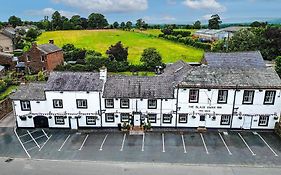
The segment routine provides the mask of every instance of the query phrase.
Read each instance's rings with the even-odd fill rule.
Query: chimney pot
[[[54,44],[54,40],[50,39],[52,40],[49,40],[50,45],[51,44]]]

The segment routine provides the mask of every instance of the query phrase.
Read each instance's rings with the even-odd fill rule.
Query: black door
[[[48,118],[44,116],[38,116],[34,117],[33,121],[34,120],[35,129],[36,128],[48,128],[49,127]]]

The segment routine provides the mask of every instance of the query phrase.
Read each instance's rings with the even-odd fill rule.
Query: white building
[[[104,127],[115,127],[125,122],[137,126],[150,122],[153,127],[172,127],[195,128],[199,127],[214,128],[261,129],[273,129],[275,124],[279,119],[281,111],[281,80],[272,68],[266,68],[260,52],[246,52],[242,53],[206,53],[201,66],[191,66],[181,61],[168,66],[162,75],[150,77],[114,75],[108,76],[105,68],[98,73],[53,72],[46,84],[30,84],[23,86],[12,96],[15,115],[18,127],[32,127],[69,128],[74,129]]]

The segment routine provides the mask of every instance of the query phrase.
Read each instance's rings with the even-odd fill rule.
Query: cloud
[[[26,12],[28,14],[32,16],[51,16],[55,11],[59,11],[59,12],[61,15],[69,18],[73,16],[73,15],[77,15],[78,13],[68,11],[60,10],[56,10],[52,8],[45,8],[41,10],[30,10]]]
[[[147,0],[51,0],[56,3],[61,3],[71,7],[78,8],[83,11],[85,10],[89,12],[118,12],[125,12],[142,11],[146,10],[148,8],[148,4]]]
[[[163,23],[168,22],[173,22],[177,20],[175,17],[169,15],[165,15],[160,17],[155,17],[147,16],[143,18],[146,22],[151,23],[155,23],[159,22]]]
[[[169,5],[173,5],[177,4],[177,1],[175,0],[166,0],[167,4]]]
[[[206,9],[211,10],[217,12],[222,12],[226,10],[226,7],[221,4],[215,0],[186,0],[182,3],[188,7],[194,9]]]
[[[203,18],[201,19],[205,20],[209,20],[213,14],[207,14],[201,17]]]

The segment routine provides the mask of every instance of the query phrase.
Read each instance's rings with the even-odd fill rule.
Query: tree
[[[125,23],[126,22],[122,22],[120,25],[120,27],[124,30],[126,26]]]
[[[82,29],[82,21],[80,16],[79,15],[75,15],[71,17],[70,22],[71,23],[73,24],[70,24],[74,26],[72,27],[77,30],[78,30]]]
[[[116,29],[119,27],[119,23],[118,22],[114,22],[113,24],[113,28]]]
[[[88,19],[87,18],[83,18],[83,17],[79,20],[81,20],[81,26],[83,29],[87,29],[88,25]]]
[[[86,50],[84,49],[77,48],[72,44],[65,44],[65,46],[64,44],[62,48],[64,55],[64,60],[67,61],[73,61],[84,60],[86,56]]]
[[[201,29],[201,22],[199,20],[195,22],[193,26],[194,29]]]
[[[31,28],[31,30],[30,28],[26,34],[26,40],[32,42],[36,40],[36,38],[42,33],[40,31],[33,28]]]
[[[267,22],[263,22],[255,21],[249,25],[252,27],[266,27],[267,26]]]
[[[8,19],[8,23],[14,27],[14,29],[17,25],[18,26],[22,25],[22,21],[21,18],[15,16],[12,16]]]
[[[149,28],[148,27],[148,26],[143,19],[138,19],[136,24],[136,28],[141,30]]]
[[[144,50],[141,56],[140,61],[142,62],[144,66],[150,70],[154,70],[156,66],[161,66],[163,65],[162,60],[162,58],[159,52],[154,48],[148,48]]]
[[[165,35],[171,35],[173,33],[173,29],[172,26],[166,26],[160,31]]]
[[[63,26],[63,23],[61,15],[58,11],[55,11],[52,16],[52,20],[51,23],[52,21],[52,26],[53,30],[61,30]]]
[[[270,60],[274,60],[276,57],[281,55],[281,28],[273,27],[269,27],[264,30],[264,28],[258,28],[255,30],[261,30],[265,32],[261,33],[258,33],[258,35],[263,35],[265,41],[261,42],[262,49],[260,49],[265,59]]]
[[[281,78],[281,56],[278,56],[275,60],[276,66],[275,64],[275,69],[280,78]]]
[[[124,48],[123,43],[122,45],[121,41],[120,41],[115,44],[116,45],[111,45],[109,48],[106,52],[106,53],[109,57],[109,59],[113,61],[113,60],[120,61],[127,61],[128,53],[128,47]]]
[[[92,29],[102,29],[106,27],[107,25],[108,27],[108,22],[104,15],[97,13],[93,13],[89,15],[88,20],[88,27]]]
[[[132,29],[132,25],[133,25],[131,21],[127,21],[126,24],[126,29],[130,31]]]
[[[220,27],[220,25],[222,22],[218,14],[214,14],[216,15],[212,15],[211,18],[210,20],[209,18],[209,22],[208,27],[210,29],[219,29]]]
[[[39,71],[37,75],[38,82],[39,81],[46,81],[46,78],[44,72],[40,71]]]

